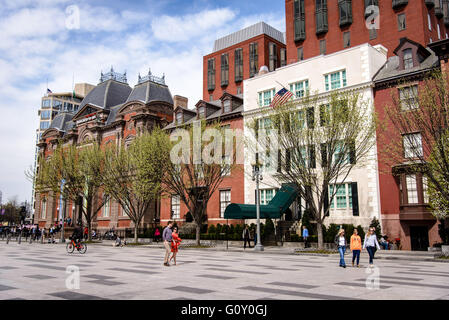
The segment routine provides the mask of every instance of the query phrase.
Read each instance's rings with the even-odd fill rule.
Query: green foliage
[[[208,233],[211,234],[216,234],[216,227],[214,225],[210,225],[208,228]]]
[[[365,236],[365,232],[362,226],[360,225],[357,226],[358,234],[361,238],[362,240],[362,242]]]
[[[316,225],[311,223],[310,221],[312,220],[313,214],[310,209],[306,209],[305,211],[304,209],[303,215],[301,221],[302,226],[306,226],[307,230],[308,228],[309,235],[317,234],[316,229]]]

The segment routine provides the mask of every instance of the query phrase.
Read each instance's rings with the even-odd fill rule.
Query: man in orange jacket
[[[359,235],[358,234],[358,230],[356,229],[354,229],[353,234],[350,239],[350,249],[353,253],[352,261],[352,265],[354,268],[354,262],[356,258],[357,260],[357,267],[359,267],[360,254],[362,246],[361,239]]]

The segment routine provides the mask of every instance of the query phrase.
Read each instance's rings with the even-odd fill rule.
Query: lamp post
[[[64,228],[64,223],[66,207],[66,200],[64,196],[63,198],[63,191],[65,183],[65,179],[62,179],[61,182],[61,191],[60,204],[59,219],[60,219],[58,222],[62,220],[61,231],[61,240],[60,238],[61,243],[65,243]]]
[[[257,226],[257,243],[255,246],[255,251],[264,251],[264,247],[261,243],[260,224],[260,211],[259,190],[259,181],[260,181],[264,180],[260,172],[258,164],[253,166],[252,180],[257,182],[256,183],[256,206]]]

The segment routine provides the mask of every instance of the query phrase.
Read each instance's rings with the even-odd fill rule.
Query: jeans
[[[386,243],[382,243],[382,245],[384,249],[385,250],[389,250],[389,246],[388,242],[384,242]]]
[[[373,264],[374,255],[375,249],[375,247],[366,247],[367,251],[369,255],[369,264]]]
[[[353,254],[352,260],[352,264],[354,264],[354,262],[357,258],[357,265],[359,265],[360,255],[360,251],[362,250],[352,250]]]
[[[339,246],[338,248],[340,255],[340,266],[345,266],[344,255],[346,248],[345,246]]]
[[[244,238],[244,247],[246,250],[246,245],[248,242],[248,247],[251,248],[250,241],[250,239],[248,238]]]

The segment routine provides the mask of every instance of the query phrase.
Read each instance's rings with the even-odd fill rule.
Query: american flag
[[[272,101],[270,105],[270,107],[274,108],[278,106],[278,105],[282,105],[284,103],[293,96],[293,93],[288,90],[284,88],[283,88],[277,92]]]

